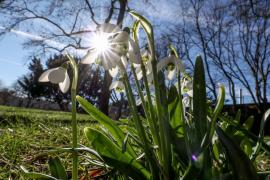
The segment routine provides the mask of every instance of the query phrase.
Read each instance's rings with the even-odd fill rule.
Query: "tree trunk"
[[[104,83],[101,90],[102,90],[102,92],[101,96],[99,100],[99,107],[102,112],[107,115],[108,115],[109,109],[110,89],[109,91],[110,84],[112,83],[112,78],[107,70],[106,69],[104,76]],[[122,23],[124,18],[127,2],[127,0],[119,0],[120,6],[119,13],[117,19],[117,24],[121,27],[122,27]],[[110,21],[110,19],[105,20],[108,21]]]
[[[110,92],[109,88],[112,81],[112,78],[107,70],[106,72],[105,70],[103,85],[101,89],[101,97],[99,99],[99,106],[100,112],[101,110],[104,114],[108,115],[109,110],[109,106]]]

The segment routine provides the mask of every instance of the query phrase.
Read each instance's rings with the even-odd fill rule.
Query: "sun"
[[[105,52],[110,50],[111,46],[110,47],[109,36],[107,34],[100,32],[98,32],[94,34],[92,39],[91,41],[92,47],[96,49],[97,54],[101,54],[105,53]]]

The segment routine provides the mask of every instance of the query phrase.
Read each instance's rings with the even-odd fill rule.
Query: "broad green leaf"
[[[182,117],[179,100],[179,97],[177,89],[175,86],[172,86],[169,91],[168,96],[168,108],[170,119],[170,123],[173,129],[177,135],[179,137],[183,136],[183,124]]]
[[[130,11],[129,13],[138,20],[139,20],[144,29],[148,35],[152,36],[153,32],[152,26],[148,20],[136,12],[134,11]]]
[[[248,130],[250,130],[253,125],[254,121],[254,116],[250,116],[245,122],[243,125],[244,128]]]
[[[24,173],[24,174],[28,179],[41,180],[59,180],[56,178],[45,174],[33,172],[29,172],[25,167],[21,166],[20,167]]]
[[[213,153],[217,161],[218,160],[219,162],[220,156],[220,155],[217,143],[216,141],[213,145]]]
[[[207,130],[208,125],[207,124],[207,112],[206,97],[206,93],[205,76],[203,62],[203,61],[200,55],[196,59],[194,74],[193,89],[193,108],[194,124],[196,132],[198,139],[197,138],[198,143],[200,143],[205,135]]]
[[[251,155],[253,151],[252,150],[252,146],[248,138],[245,137],[245,139],[244,137],[240,144],[240,146],[245,153],[249,156]]]
[[[121,147],[123,142],[124,142],[125,136],[122,130],[117,126],[116,122],[111,119],[100,111],[86,100],[79,96],[76,96],[77,100],[82,107],[86,112],[100,123],[106,128],[108,129],[108,130],[115,139],[119,147]],[[127,147],[127,151],[134,157],[136,157],[136,155],[129,145]]]
[[[225,97],[225,89],[223,85],[219,87],[219,95],[217,100],[217,104],[214,111],[212,116],[210,128],[211,128],[210,130],[210,134],[209,136],[210,140],[211,140],[214,133],[216,122],[216,121],[218,117],[221,112],[224,105]]]
[[[258,180],[258,177],[255,168],[252,163],[248,157],[241,149],[233,140],[233,139],[226,134],[220,127],[217,127],[216,131],[218,135],[220,141],[225,148],[226,152],[227,155],[231,165],[232,165],[232,170],[235,177],[233,178],[237,179],[242,180],[250,179],[254,180]]]
[[[269,118],[270,120],[270,109],[268,109],[264,114],[261,120],[260,126],[259,137],[258,141],[254,149],[254,151],[252,155],[252,159],[255,159],[261,147],[262,142],[264,137],[264,128],[266,123]]]
[[[68,179],[68,177],[66,173],[65,169],[60,160],[58,157],[50,157],[48,162],[49,164],[49,168],[52,176],[56,177],[57,179],[66,180]]]
[[[266,123],[269,118],[270,120],[270,109],[268,109],[264,114],[262,119],[260,125],[259,137],[263,138],[264,134],[264,128]]]
[[[107,137],[103,134],[97,130],[90,128],[85,128],[84,131],[85,134],[90,143],[97,151],[105,161],[107,164],[117,169],[123,173],[135,179],[150,179],[151,175],[145,167],[144,167],[134,158],[127,152],[122,152],[122,150]]]
[[[238,123],[240,123],[241,115],[241,110],[240,108],[237,112],[235,119]]]

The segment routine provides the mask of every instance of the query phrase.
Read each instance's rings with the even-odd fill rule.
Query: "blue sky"
[[[9,87],[21,76],[27,72],[27,56],[29,55],[29,51],[25,49],[23,49],[22,43],[24,42],[24,38],[15,34],[8,34],[1,39],[0,44],[0,79],[2,82],[4,86]]]
[[[29,56],[31,55],[30,50],[24,49],[22,45],[26,37],[31,38],[32,34],[23,34],[23,32],[10,32],[1,39],[0,40],[0,79],[4,85],[4,86],[9,87],[20,77],[27,72],[27,64],[29,61]],[[151,19],[155,19],[155,18],[159,17],[160,21],[169,21],[173,13],[171,5],[169,8],[170,3],[166,0],[156,0],[154,1],[161,6],[154,7],[150,5],[149,7],[143,9],[144,14]],[[130,4],[133,8],[139,11],[141,10],[141,2],[131,1]],[[98,12],[97,16],[102,16],[102,14]],[[173,0],[168,0],[171,1]]]

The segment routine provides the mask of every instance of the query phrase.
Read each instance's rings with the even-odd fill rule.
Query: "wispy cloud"
[[[19,66],[23,66],[25,65],[20,63],[13,61],[15,60],[1,59],[0,58],[0,62],[7,63],[13,65]]]
[[[155,0],[147,2],[150,4],[145,5],[140,1],[135,1],[134,4],[134,8],[139,11],[142,10],[145,15],[153,19],[157,19],[157,17],[159,21],[170,22],[172,22],[176,20],[179,15],[179,2],[174,0]],[[143,5],[143,9],[141,8]]]
[[[18,30],[12,29],[11,28],[10,32],[29,39],[39,41],[43,41],[47,44],[53,47],[63,48],[66,45],[64,44],[59,42],[53,41],[55,40],[50,40],[38,35],[33,34],[26,32]],[[6,29],[2,26],[0,26],[0,29]]]

